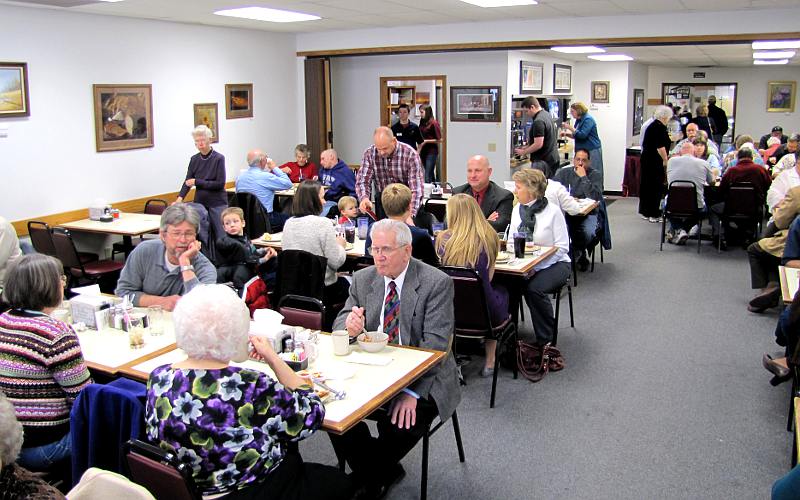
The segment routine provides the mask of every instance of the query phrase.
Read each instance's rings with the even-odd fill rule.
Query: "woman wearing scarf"
[[[542,345],[552,341],[555,321],[553,308],[549,296],[565,284],[570,274],[569,241],[568,230],[563,214],[557,205],[549,204],[545,194],[547,181],[541,170],[525,169],[515,173],[512,178],[515,183],[518,202],[512,213],[510,233],[523,233],[537,245],[558,247],[556,253],[534,266],[535,274],[526,283],[525,298],[530,310],[536,338],[536,343]]]

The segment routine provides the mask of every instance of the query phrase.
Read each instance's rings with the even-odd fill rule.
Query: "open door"
[[[331,99],[330,64],[329,58],[306,58],[305,63],[305,103],[306,125],[306,142],[312,150],[312,159],[319,165],[319,156],[322,151],[333,147],[333,139]]]

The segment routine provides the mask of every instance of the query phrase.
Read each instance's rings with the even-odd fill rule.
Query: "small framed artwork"
[[[28,87],[28,78],[27,63],[17,62],[0,62],[0,118],[9,117],[24,117],[30,115]]]
[[[226,119],[246,118],[253,117],[253,84],[225,84],[226,108]]]
[[[456,87],[450,86],[451,105],[450,120],[458,122],[501,122],[501,88],[496,86]]]
[[[218,116],[218,103],[201,103],[193,105],[194,113],[194,126],[205,125],[211,130],[213,134],[212,143],[219,143]]]
[[[543,93],[543,65],[544,64],[526,61],[520,61],[520,94],[528,94]]]
[[[644,117],[644,89],[634,89],[633,94],[633,106],[632,135],[640,135]]]
[[[571,77],[572,67],[567,65],[555,64],[553,66],[553,93],[562,92],[571,93]]]
[[[123,85],[101,84],[94,84],[93,89],[96,139],[96,148],[97,152],[125,150],[150,147],[154,145],[152,109],[152,88],[150,84]]]
[[[794,112],[795,107],[796,85],[796,81],[768,81],[767,108],[767,112]]]
[[[609,103],[609,97],[610,81],[591,81],[591,103]]]

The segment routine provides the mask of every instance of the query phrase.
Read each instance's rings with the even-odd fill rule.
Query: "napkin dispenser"
[[[102,216],[106,214],[110,213],[111,206],[103,199],[96,199],[89,207],[89,219],[95,221],[100,221]]]
[[[258,336],[265,337],[270,340],[273,350],[277,353],[282,352],[286,339],[291,339],[295,330],[294,327],[280,324],[271,324],[252,321],[251,320],[249,334],[252,336]]]
[[[102,329],[109,324],[111,301],[107,298],[99,296],[83,295],[78,295],[70,299],[70,306],[72,318],[74,323],[82,323],[88,328],[98,330]]]

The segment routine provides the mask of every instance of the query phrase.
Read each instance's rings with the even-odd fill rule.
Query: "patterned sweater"
[[[39,446],[57,441],[69,431],[69,420],[72,403],[83,388],[93,382],[83,358],[78,338],[70,326],[62,322],[41,314],[13,310],[0,315],[0,391],[4,392],[15,408],[18,420],[23,424],[25,439],[23,444],[25,448]]]

